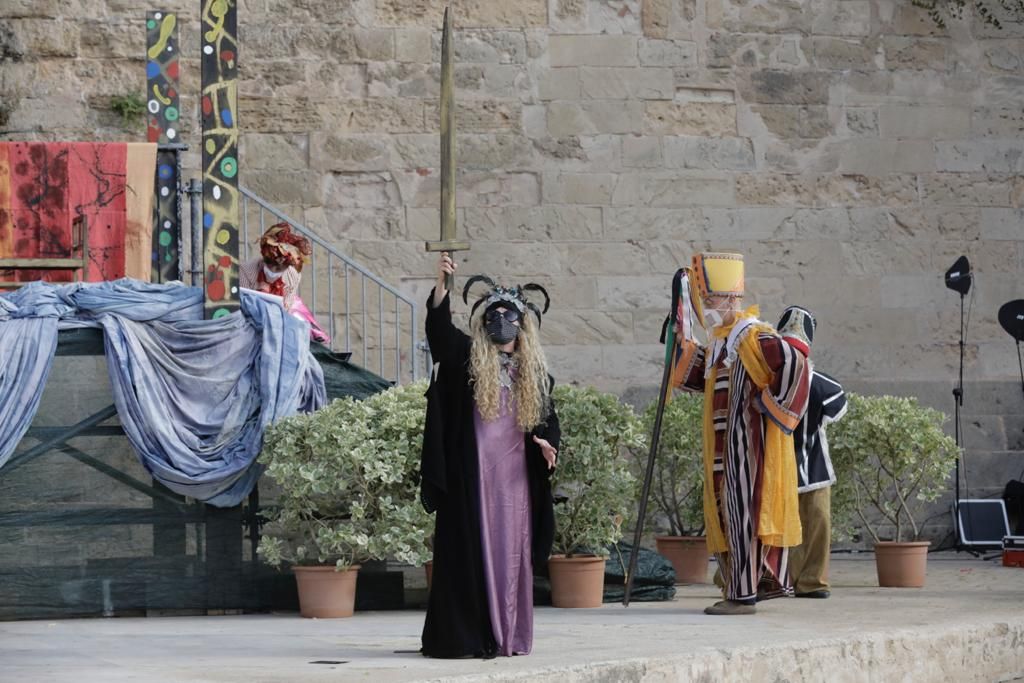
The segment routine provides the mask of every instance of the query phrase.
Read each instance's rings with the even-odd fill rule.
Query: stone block
[[[522,105],[516,101],[501,99],[478,98],[470,100],[456,100],[456,119],[459,132],[505,132],[521,129]],[[426,121],[430,129],[438,129],[440,117],[439,106],[436,101],[430,101],[426,108]]]
[[[247,170],[242,171],[242,182],[257,195],[274,204],[295,204],[304,206],[320,204],[319,174],[309,170],[285,170],[281,169],[265,170]]]
[[[639,65],[637,42],[637,37],[626,35],[550,35],[549,40],[549,62],[551,67],[570,66],[635,66]]]
[[[829,209],[795,209],[786,223],[792,226],[792,237],[796,239],[829,239],[842,240],[851,238],[864,239],[860,234],[860,228],[859,224],[855,227],[851,218],[850,212],[843,208],[833,208]],[[884,210],[877,210],[878,213],[884,213]]]
[[[303,96],[309,93],[306,81],[309,63],[291,59],[255,60],[247,64],[250,68],[242,70],[238,86],[238,94],[243,97],[263,98]]]
[[[602,210],[597,207],[543,205],[545,206],[466,210],[466,223],[475,225],[488,234],[493,233],[509,240],[546,243],[588,241],[600,240],[602,233]]]
[[[748,3],[729,0],[719,0],[709,4],[706,10],[707,27],[739,33],[810,33],[812,14],[809,8],[810,3],[806,0],[791,2],[780,0],[763,0]]]
[[[982,107],[973,109],[971,116],[971,133],[982,137],[1013,138],[1024,135],[1024,111],[1020,108],[988,107]]]
[[[643,34],[649,38],[664,39],[668,37],[669,27],[671,19],[672,5],[671,0],[643,0],[641,8],[641,23]]]
[[[992,177],[976,173],[935,173],[921,176],[922,200],[945,206],[968,206],[1007,207],[1011,205],[1011,182],[1008,178]]]
[[[547,168],[565,172],[574,171],[591,172],[595,170],[606,171],[621,168],[621,135],[582,135],[562,138],[546,138],[532,141]]]
[[[650,39],[644,38],[639,41],[639,54],[640,64],[645,66],[666,67],[692,67],[698,64],[698,55],[697,44],[691,41]]]
[[[736,189],[737,199],[744,204],[760,205],[822,207],[837,206],[905,206],[918,203],[916,176],[891,174],[886,176],[872,177],[861,175],[845,175],[757,174],[741,174],[736,177]]]
[[[794,216],[797,210],[785,208],[760,208],[726,208],[722,209],[706,208],[702,210],[703,216],[699,238],[717,243],[753,240],[765,240],[776,241],[794,238],[796,231]],[[806,239],[821,238],[808,233]]]
[[[737,135],[736,104],[720,102],[682,102],[650,101],[644,104],[643,132],[647,134],[662,135],[686,135],[719,136]]]
[[[489,244],[487,249],[479,249],[462,253],[462,268],[465,273],[486,273],[514,282],[545,281],[550,275],[569,274],[567,266],[568,261],[567,250],[563,245],[554,245],[539,243],[499,243]]]
[[[755,105],[749,109],[759,118],[761,123],[767,131],[779,138],[802,138],[801,114],[802,106],[796,105]],[[754,132],[743,129],[744,133],[752,134]]]
[[[885,57],[885,67],[889,69],[900,69],[923,70],[927,69],[942,70],[946,69],[947,53],[947,41],[939,39],[896,36],[883,36],[882,41],[882,47]]]
[[[546,203],[565,204],[607,205],[611,203],[616,184],[617,175],[609,173],[563,174],[545,174],[543,186],[543,198]]]
[[[555,376],[560,383],[568,383],[572,381],[582,381],[590,385],[591,379],[602,374],[601,346],[573,345],[553,345],[545,347],[545,353],[551,373]]]
[[[634,343],[633,316],[631,312],[608,312],[597,310],[569,310],[561,307],[544,316],[543,323],[544,344],[585,344],[599,346],[610,344],[630,344]]]
[[[664,163],[662,152],[663,145],[661,137],[633,135],[622,136],[622,158],[623,166],[634,168],[654,168],[661,167]]]
[[[611,2],[597,2],[589,1],[585,3],[585,23],[580,32],[591,34],[613,35],[626,34],[642,34],[641,20],[642,6],[642,0],[615,0]]]
[[[549,134],[557,137],[582,134],[621,133],[637,132],[642,120],[643,103],[638,101],[595,101],[572,102],[554,101],[547,105],[547,125]]]
[[[533,170],[536,166],[536,151],[532,142],[524,136],[514,134],[489,133],[485,134],[467,134],[459,136],[456,147],[458,168],[489,170]]]
[[[1019,240],[1024,239],[1024,210],[1007,208],[981,208],[980,215],[981,238],[988,240]]]
[[[77,56],[90,58],[111,59],[130,59],[138,62],[145,58],[147,49],[145,31],[138,30],[138,25],[133,22],[117,22],[107,19],[100,21],[87,21],[79,23],[80,37],[80,50]]]
[[[945,139],[955,139],[965,137],[970,127],[970,110],[966,107],[934,107],[899,105],[884,105],[879,108],[879,134],[884,138]]]
[[[395,52],[395,59],[400,62],[424,63],[433,62],[434,58],[432,50],[432,30],[425,28],[406,28],[394,30]]]
[[[586,0],[551,0],[549,14],[551,27],[554,31],[570,33],[586,32]]]
[[[829,37],[815,37],[810,38],[811,51],[813,55],[813,62],[816,67],[827,70],[843,70],[847,69],[868,70],[878,68],[881,56],[878,41],[871,39],[852,39]]]
[[[854,242],[842,244],[843,272],[856,276],[881,275],[888,273],[927,273],[932,271],[931,245],[924,243]]]
[[[868,36],[871,32],[871,3],[867,0],[844,0],[840,2],[834,2],[830,0],[812,0],[810,7],[812,14],[812,30],[815,35],[838,36]]]
[[[746,138],[729,137],[717,138],[691,137],[665,137],[663,140],[664,146],[665,165],[670,168],[725,170],[753,170],[755,165],[754,151],[752,141]]]
[[[602,243],[573,245],[568,253],[567,272],[577,275],[605,276],[614,275],[628,275],[646,272],[649,266],[646,250],[641,245],[625,242],[604,242]]]
[[[348,248],[342,246],[353,240],[376,240],[391,241],[401,239],[406,234],[404,212],[400,207],[385,207],[359,208],[349,205],[342,199],[340,205],[328,208],[324,207],[311,208],[305,212],[306,224],[319,235],[330,242],[336,248]],[[433,231],[428,236],[420,239],[438,239],[438,226],[437,211],[434,210]],[[335,272],[338,278],[344,278],[343,269],[336,263]]]
[[[435,128],[431,119],[431,125],[426,125],[424,117],[424,105],[422,101],[408,98],[370,98],[359,100],[333,100],[319,103],[318,107],[323,129],[332,130],[338,133],[400,133],[419,132]]]
[[[388,138],[381,135],[337,135],[320,132],[311,133],[309,157],[311,168],[319,171],[340,172],[371,171],[384,171],[389,169],[392,161],[391,150]]]
[[[1024,143],[1012,140],[963,140],[965,141],[936,142],[935,147],[939,171],[964,172],[977,172],[1019,174],[1024,173]]]
[[[671,100],[675,93],[674,72],[669,68],[594,68],[584,67],[579,70],[580,83],[575,85],[583,97],[595,99],[648,99]],[[550,98],[553,99],[571,99],[571,96]],[[566,91],[571,93],[573,83]]]
[[[618,237],[633,241],[647,240],[664,242],[703,239],[704,217],[700,209],[692,208],[681,209],[671,208],[628,207],[630,208],[604,208],[605,234],[607,238]]]
[[[363,64],[339,64],[331,62],[308,62],[304,64],[307,74],[302,83],[292,85],[300,88],[304,87],[308,89],[307,83],[311,82],[316,84],[319,95],[325,98],[337,98],[345,100],[356,98],[364,98],[366,94],[366,74],[367,66]],[[304,98],[308,93],[303,93]]]
[[[732,177],[705,177],[666,173],[647,173],[636,172],[619,174],[612,201],[613,206],[687,207],[692,206],[728,206],[735,202],[736,194]]]
[[[846,128],[850,134],[858,136],[878,136],[879,132],[879,117],[877,109],[856,107],[847,109],[845,113]]]
[[[540,74],[538,82],[538,93],[541,100],[572,100],[579,99],[581,92],[581,83],[580,70],[576,68],[555,68],[545,70]]]
[[[439,90],[439,68],[424,64],[393,62],[375,62],[367,65],[366,71],[367,93],[370,98],[415,98],[436,97]]]
[[[320,193],[317,203],[327,207],[347,207],[366,208],[398,206],[402,199],[395,177],[390,172],[351,172],[341,173],[332,172],[322,175]]]
[[[828,104],[830,73],[817,71],[795,72],[765,69],[756,71],[742,77],[739,82],[739,91],[744,100],[750,103],[767,104]]]
[[[239,149],[239,156],[245,160],[246,169],[280,169],[299,170],[309,168],[309,136],[300,134],[274,134],[244,133],[240,136]]]
[[[910,207],[901,209],[894,209],[887,211],[887,238],[898,240],[964,240],[973,241],[982,239],[983,210],[976,207],[945,207],[941,208],[923,207]],[[886,237],[878,232],[877,237]]]
[[[0,55],[5,55],[13,61],[24,59],[36,60],[55,57],[75,57],[79,55],[81,30],[77,22],[36,18],[5,18],[0,21],[0,36],[4,36],[0,45]]]
[[[264,133],[300,133],[323,126],[319,109],[320,103],[304,98],[294,98],[288,99],[238,96],[239,121],[246,130]]]
[[[1021,68],[1022,62],[1018,47],[1007,41],[995,41],[991,43],[985,41],[984,54],[988,66],[995,70],[1011,73],[1019,72]]]
[[[935,172],[936,168],[935,146],[930,141],[900,141],[860,138],[839,143],[840,153],[839,171],[849,173],[872,175],[882,175],[893,173]]]
[[[455,28],[540,27],[547,23],[547,0],[524,0],[512,3],[498,3],[485,0],[468,0],[457,5],[453,19]],[[375,11],[376,23],[381,26],[409,26],[440,27],[447,0],[380,0],[376,5]]]
[[[512,206],[532,206],[540,203],[540,184],[536,174],[518,172],[512,173],[471,171],[459,172],[457,180],[457,205],[464,207],[481,207],[505,205]],[[414,171],[399,171],[394,174],[398,184],[403,204],[416,207],[438,206],[440,195],[440,178],[437,172],[423,169]]]
[[[453,39],[454,60],[456,64],[481,63],[512,64],[525,64],[527,56],[526,37],[522,31],[494,30],[467,30],[456,32]],[[441,38],[440,33],[433,33],[431,63],[440,63]]]

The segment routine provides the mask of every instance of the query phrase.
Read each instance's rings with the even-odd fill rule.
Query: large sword
[[[456,240],[455,145],[455,118],[452,43],[452,14],[450,8],[445,8],[441,53],[440,133],[441,137],[441,164],[440,241],[427,241],[425,246],[428,252],[450,252],[465,251],[471,249],[468,242]],[[451,293],[454,289],[454,274],[447,274],[445,280],[445,287]]]
[[[623,605],[628,608],[636,570],[640,545],[647,511],[647,507],[656,459],[659,449],[662,420],[671,389],[670,385],[672,364],[676,338],[676,325],[681,294],[680,276],[684,272],[682,269],[673,276],[671,313],[666,323],[666,329],[663,338],[665,342],[665,358],[663,374],[652,433],[648,458],[642,490],[638,515],[626,578]]]

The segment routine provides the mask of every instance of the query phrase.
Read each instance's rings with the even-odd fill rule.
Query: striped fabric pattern
[[[758,538],[758,522],[760,518],[767,419],[777,424],[788,435],[797,427],[808,405],[810,364],[802,354],[776,334],[759,333],[758,342],[765,360],[772,372],[772,381],[765,387],[757,387],[741,361],[726,369],[724,349],[714,361],[715,378],[713,395],[704,398],[712,403],[714,450],[713,483],[720,523],[726,537],[729,552],[716,554],[726,583],[725,598],[733,600],[749,600],[758,595],[759,584],[766,598],[793,593],[788,578],[788,549],[768,546]],[[701,391],[705,388],[706,350],[689,349],[687,353],[677,353],[673,377],[677,387],[687,391]]]

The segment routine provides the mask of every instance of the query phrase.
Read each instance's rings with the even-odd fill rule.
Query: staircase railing
[[[303,269],[299,295],[330,336],[332,350],[352,353],[352,362],[397,383],[418,379],[429,361],[421,356],[424,346],[420,339],[419,311],[417,303],[364,266],[341,252],[313,231],[242,186],[240,259],[247,260],[254,257],[253,252],[262,233],[274,223],[285,221],[312,242],[313,252],[309,264]]]

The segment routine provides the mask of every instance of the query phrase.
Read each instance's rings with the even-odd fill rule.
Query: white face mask
[[[703,311],[703,315],[704,329],[710,331],[724,324],[724,313],[718,310],[705,308]]]
[[[270,269],[267,265],[264,265],[263,268],[265,279],[269,282],[275,282],[283,276],[284,272],[275,272]]]

